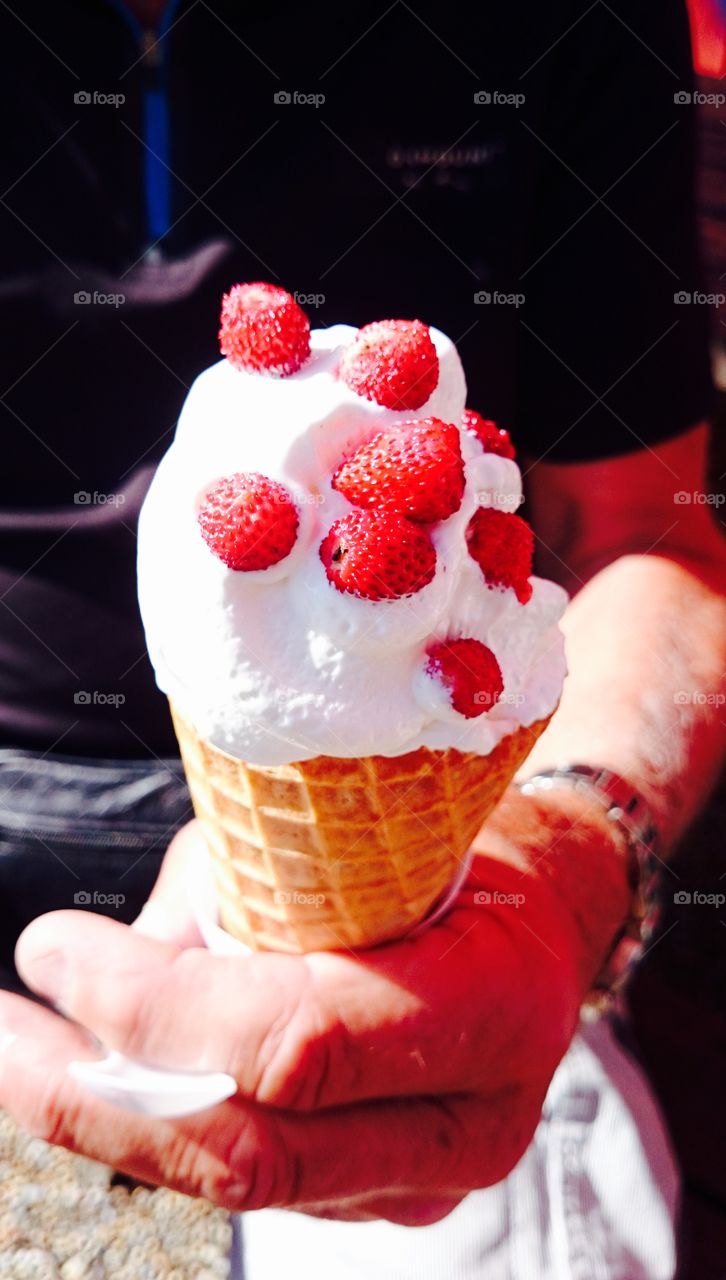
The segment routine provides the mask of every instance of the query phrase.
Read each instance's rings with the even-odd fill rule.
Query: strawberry
[[[356,506],[392,512],[423,523],[445,519],[458,510],[461,504],[465,483],[458,428],[433,417],[404,423],[377,433],[368,443],[361,446],[336,469],[331,484]]]
[[[503,678],[497,659],[491,650],[478,640],[471,638],[461,638],[432,644],[426,651],[427,659],[426,670],[428,674],[437,679],[447,688],[453,707],[464,717],[473,718],[491,710],[503,692]]]
[[[516,455],[508,432],[502,428],[498,428],[496,422],[484,419],[475,410],[465,409],[463,414],[461,423],[462,427],[478,438],[485,452],[490,452],[509,459],[514,459]]]
[[[295,543],[299,521],[298,511],[292,496],[282,484],[258,473],[236,473],[219,479],[207,492],[198,513],[198,521],[202,536],[210,550],[231,569],[241,571],[264,570],[287,556]]]
[[[308,357],[310,350],[310,323],[306,315],[288,292],[276,286],[260,282],[237,284],[223,297],[219,337],[221,353],[237,368],[274,376],[286,376],[295,372]]]
[[[532,586],[529,580],[532,569],[534,542],[533,533],[526,521],[517,515],[503,512],[494,508],[478,507],[468,524],[466,534],[469,553],[478,563],[489,586],[511,587],[515,592],[520,603],[525,604],[532,596]]]
[[[338,373],[342,381],[357,394],[388,408],[401,411],[418,409],[428,400],[437,386],[439,375],[438,357],[427,326],[418,320],[382,320],[363,326],[343,354]]]
[[[353,511],[335,522],[320,545],[320,556],[329,581],[339,590],[370,600],[394,599],[414,594],[428,584],[434,576],[436,565],[436,554],[427,533],[406,519],[388,512]]]

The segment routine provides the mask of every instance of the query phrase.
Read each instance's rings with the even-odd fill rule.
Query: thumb
[[[131,926],[135,931],[148,937],[172,942],[181,947],[205,946],[204,939],[196,922],[192,902],[192,864],[194,859],[207,854],[199,822],[194,820],[183,827],[171,841],[156,881],[148,900]]]

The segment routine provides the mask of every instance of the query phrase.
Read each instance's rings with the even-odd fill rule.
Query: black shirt
[[[632,451],[689,428],[708,411],[707,307],[677,304],[673,296],[699,288],[692,199],[693,114],[675,95],[690,90],[690,54],[684,6],[674,0],[520,4],[312,5],[186,0],[168,7],[158,39],[142,31],[120,0],[55,0],[22,10],[0,7],[0,46],[3,50],[0,245],[3,464],[0,475],[0,743],[92,755],[141,756],[175,751],[168,715],[146,657],[135,594],[135,527],[139,507],[193,377],[219,356],[216,337],[221,292],[237,280],[268,279],[309,297],[313,325],[415,316],[444,329],[459,346],[469,385],[469,404],[510,429],[521,454],[566,462]]]

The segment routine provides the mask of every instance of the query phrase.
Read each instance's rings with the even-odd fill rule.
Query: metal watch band
[[[596,1015],[609,1008],[619,994],[657,924],[661,913],[658,872],[660,843],[658,831],[646,802],[623,778],[608,769],[574,764],[541,771],[518,785],[522,794],[528,795],[564,787],[575,790],[600,802],[608,818],[619,826],[625,836],[629,852],[629,879],[632,894],[630,911],[614,939],[604,962],[584,1003],[583,1012],[586,1016]]]

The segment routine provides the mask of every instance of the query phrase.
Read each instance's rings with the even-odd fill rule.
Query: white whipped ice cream
[[[141,513],[138,537],[139,602],[157,683],[200,734],[216,746],[250,763],[277,765],[318,756],[397,755],[423,746],[489,753],[504,735],[551,713],[560,696],[565,670],[563,639],[557,624],[568,598],[553,582],[533,578],[533,596],[522,606],[511,589],[489,588],[465,544],[466,526],[479,504],[513,513],[521,502],[521,475],[515,462],[484,451],[475,436],[460,431],[467,486],[458,512],[430,528],[438,562],[433,580],[413,596],[375,602],[341,592],[327,579],[318,546],[334,521],[354,508],[329,483],[343,457],[378,430],[398,422],[433,416],[458,424],[465,406],[466,386],[457,350],[447,336],[431,328],[440,366],[438,386],[417,411],[393,412],[357,395],[335,377],[341,352],[358,331],[342,325],[311,333],[311,356],[297,373],[282,379],[241,371],[224,359],[198,376],[187,397],[174,440],[157,471]],[[286,484],[299,504],[300,520],[296,544],[286,558],[262,572],[229,570],[204,544],[196,519],[199,502],[215,479],[239,471],[256,471]],[[492,711],[468,719],[456,712],[443,685],[425,671],[425,650],[433,641],[462,637],[476,638],[493,650],[503,672],[504,694]]]

